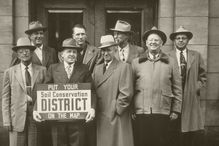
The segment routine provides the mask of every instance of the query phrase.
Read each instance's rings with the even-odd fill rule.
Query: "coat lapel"
[[[69,80],[70,83],[74,83],[78,81],[79,77],[81,76],[81,72],[82,68],[81,68],[79,63],[76,62],[74,66],[72,74]]]
[[[38,67],[34,64],[32,64],[32,70],[33,74],[32,77],[33,75],[32,79],[32,83],[31,81],[32,87],[34,87],[37,77],[39,73],[39,69],[36,68]]]
[[[33,52],[32,61],[33,62],[37,64],[42,65],[42,63],[35,52]]]
[[[187,71],[186,71],[188,75],[188,72],[195,58],[194,53],[192,51],[188,50],[187,53]]]
[[[88,61],[89,63],[94,56],[94,50],[95,52],[94,48],[92,48],[88,45],[84,56],[83,63],[84,64],[88,64]]]
[[[97,87],[98,87],[108,79],[113,73],[117,66],[118,62],[119,61],[114,58],[112,62],[109,67],[100,79],[100,80],[97,85]],[[101,70],[103,74],[103,64],[101,65],[102,69]]]
[[[15,68],[15,75],[19,83],[23,89],[25,91],[26,91],[23,78],[22,75],[21,66],[19,63]]]
[[[50,58],[51,54],[47,48],[43,46],[42,53],[42,57],[43,57],[42,61],[42,65],[45,66],[47,66],[47,64]]]
[[[56,73],[58,79],[59,77],[60,82],[63,83],[67,83],[69,80],[66,72],[64,67],[64,63],[62,62],[63,63],[59,63],[58,67],[56,69]]]
[[[115,58],[119,61],[120,61],[119,52],[119,48],[117,47],[115,54]]]
[[[127,59],[126,63],[127,61],[127,63],[131,63],[131,62],[133,59],[134,57],[135,59],[136,53],[137,50],[134,50],[137,48],[134,48],[134,46],[130,44],[129,45],[129,53]]]

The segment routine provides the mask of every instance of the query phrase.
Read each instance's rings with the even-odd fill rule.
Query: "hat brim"
[[[113,28],[109,29],[112,31],[116,31],[126,33],[134,33],[134,31],[126,31],[118,29]]]
[[[29,29],[25,31],[26,34],[30,34],[34,32],[39,31],[41,30],[45,32],[46,30],[47,32],[47,27],[37,27],[39,28]]]
[[[11,49],[16,52],[19,51],[17,50],[23,48],[27,48],[31,50],[32,51],[33,51],[37,48],[34,46],[24,45],[26,46],[16,46]]]
[[[159,30],[150,30],[148,31],[147,31],[144,33],[142,38],[144,42],[146,40],[150,34],[156,34],[160,36],[163,42],[163,46],[166,42],[167,41],[167,37],[165,33]]]
[[[115,46],[119,44],[117,43],[114,43],[110,44],[102,45],[97,48],[102,49],[103,49],[107,47]]]
[[[185,34],[188,38],[189,40],[192,39],[193,35],[192,33],[188,31],[189,32],[177,32],[170,34],[170,37],[169,38],[173,41],[177,35],[181,34]]]
[[[83,48],[79,47],[66,46],[64,47],[59,48],[59,50],[57,51],[61,52],[66,49],[75,49],[79,52],[83,50]]]

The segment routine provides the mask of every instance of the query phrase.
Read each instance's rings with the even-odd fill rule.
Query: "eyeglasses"
[[[189,38],[185,37],[177,37],[174,39],[179,40],[187,40]]]

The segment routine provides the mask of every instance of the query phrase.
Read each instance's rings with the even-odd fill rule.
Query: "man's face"
[[[72,33],[73,38],[76,42],[77,45],[80,46],[85,44],[87,37],[85,30],[86,29],[75,27],[73,31],[73,35]]]
[[[20,62],[26,62],[30,61],[33,53],[34,52],[27,48],[20,48],[17,50],[17,54],[18,58],[22,61]]]
[[[64,49],[61,53],[61,56],[66,63],[71,64],[75,62],[76,62],[77,58],[77,50],[75,49],[68,48]]]
[[[161,39],[159,35],[155,34],[150,34],[147,39],[146,41],[146,45],[148,48],[150,52],[155,52],[159,51],[161,46],[162,46],[163,41]]]
[[[114,31],[114,38],[116,42],[116,43],[123,44],[125,42],[127,42],[129,37],[128,34],[122,32],[116,31]]]
[[[103,57],[105,62],[111,62],[109,61],[113,60],[115,53],[115,49],[116,51],[115,46],[110,46],[112,47],[108,47],[103,49],[102,50]]]
[[[176,36],[174,40],[174,44],[176,48],[180,50],[184,50],[186,47],[189,41],[188,37],[184,34],[180,34],[176,35]]]
[[[44,32],[42,30],[40,31],[36,31],[30,34],[29,37],[31,41],[36,47],[40,47],[43,43],[44,36]]]

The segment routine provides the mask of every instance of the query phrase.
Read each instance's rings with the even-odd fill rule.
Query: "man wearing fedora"
[[[203,59],[200,53],[196,51],[190,50],[187,46],[190,40],[192,39],[193,35],[190,31],[186,30],[184,27],[180,26],[174,33],[170,34],[170,38],[174,43],[174,49],[168,53],[173,57],[178,66],[182,79],[182,86],[183,96],[182,105],[181,120],[182,142],[182,146],[199,146],[203,144],[204,121],[203,114],[201,107],[200,91],[205,88],[206,80],[206,71]]]
[[[60,54],[63,59],[63,62],[51,65],[48,70],[45,83],[56,83],[54,84],[63,83],[63,84],[70,83],[91,83],[92,86],[92,81],[91,74],[88,67],[80,62],[77,61],[78,54],[83,49],[80,47],[76,46],[76,42],[71,38],[70,38],[63,40],[62,46],[60,49],[61,54]],[[85,120],[76,120],[58,121],[54,123],[51,123],[52,131],[53,146],[86,146],[84,137],[85,135],[85,122],[89,122],[93,120],[95,116],[95,105],[96,103],[95,98],[95,94],[93,88],[91,88],[91,108],[86,116]],[[39,114],[37,114],[35,110],[34,113],[34,119],[39,122],[43,121],[42,120]]]
[[[48,68],[50,65],[58,62],[58,59],[56,50],[47,46],[43,43],[44,38],[44,34],[47,29],[47,27],[43,26],[41,22],[37,21],[33,21],[31,22],[30,22],[28,30],[25,31],[25,32],[28,36],[31,41],[31,44],[36,47],[36,48],[33,54],[32,61],[33,63],[44,66],[48,69]],[[18,58],[16,53],[13,53],[12,56],[11,66],[12,66],[19,63],[20,61]]]
[[[132,99],[133,91],[133,87],[132,72],[130,64],[119,62],[114,56],[116,52],[117,46],[112,35],[106,35],[101,37],[101,46],[99,47],[102,51],[104,60],[104,63],[97,65],[94,70],[93,75],[94,83],[96,91],[97,97],[97,146],[133,146],[133,135],[131,122],[130,103]]]
[[[35,46],[32,46],[30,40],[27,38],[19,38],[16,46],[12,48],[14,52],[16,52],[18,57],[21,62],[15,66],[11,67],[4,72],[3,86],[2,95],[2,105],[3,121],[3,125],[8,128],[9,132],[10,146],[39,146],[37,135],[37,131],[36,124],[33,120],[32,113],[34,104],[36,100],[36,92],[35,85],[44,82],[46,73],[46,68],[38,65],[34,64],[31,59],[33,55],[33,53],[36,48]]]
[[[144,32],[143,39],[148,49],[144,55],[132,61],[132,67],[134,79],[134,89],[133,104],[134,118],[133,123],[135,146],[167,146],[167,133],[169,122],[170,120],[174,120],[178,118],[178,114],[181,112],[181,108],[182,92],[180,75],[178,71],[178,68],[173,59],[161,51],[161,47],[165,44],[167,38],[166,37],[165,33],[159,30],[155,26],[151,30]]]
[[[116,42],[117,44],[118,42],[118,48],[116,53],[115,54],[115,58],[116,56],[117,60],[124,62],[131,63],[131,61],[135,58],[139,57],[140,55],[144,53],[145,50],[141,47],[134,45],[133,46],[130,42],[130,36],[132,35],[133,31],[131,31],[131,26],[128,22],[120,20],[117,20],[115,27],[115,28],[110,29],[114,32],[114,38]]]

